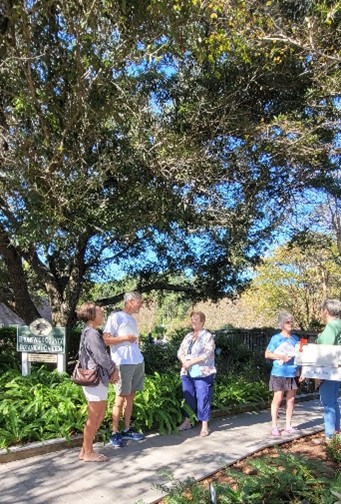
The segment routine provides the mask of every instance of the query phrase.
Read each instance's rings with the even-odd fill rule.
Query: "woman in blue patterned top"
[[[292,333],[294,321],[293,316],[286,312],[280,312],[278,320],[281,331],[272,337],[265,352],[265,358],[273,361],[272,369],[269,384],[269,390],[274,392],[274,394],[271,406],[272,428],[271,433],[273,437],[278,437],[282,435],[277,426],[279,408],[286,393],[286,426],[283,433],[290,434],[296,430],[291,426],[291,421],[294,409],[295,398],[298,387],[298,383],[299,367],[294,363],[295,347],[299,341],[299,337]]]

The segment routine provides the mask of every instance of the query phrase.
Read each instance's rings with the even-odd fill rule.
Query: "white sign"
[[[61,373],[66,371],[65,335],[65,327],[53,327],[46,319],[38,318],[32,322],[29,326],[17,326],[17,351],[21,352],[22,362],[22,375],[27,377],[31,372],[31,362],[52,362],[57,363],[57,370]]]
[[[302,345],[302,351],[299,350],[300,346],[297,346],[295,357],[295,364],[302,366],[301,376],[305,378],[312,378],[341,381],[341,345],[328,345],[308,344],[306,345]]]
[[[32,353],[34,354],[29,353],[28,356],[28,361],[31,362],[40,362],[53,363],[57,363],[57,354],[46,354]]]

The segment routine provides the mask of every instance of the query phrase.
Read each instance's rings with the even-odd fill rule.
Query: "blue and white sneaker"
[[[110,437],[110,443],[113,447],[118,448],[123,447],[124,445],[122,438],[122,435],[119,433],[112,433],[112,435]]]
[[[127,431],[123,430],[120,434],[123,440],[124,439],[129,440],[140,441],[144,439],[145,437],[142,433],[136,432],[133,428],[129,428]]]

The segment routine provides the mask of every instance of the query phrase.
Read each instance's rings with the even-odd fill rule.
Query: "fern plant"
[[[328,492],[330,472],[324,464],[307,459],[291,454],[283,453],[279,451],[276,458],[267,457],[251,460],[250,464],[256,474],[251,476],[232,470],[227,470],[228,474],[237,480],[238,490],[234,492],[228,491],[229,499],[225,502],[238,503],[242,502],[267,504],[280,503],[294,503],[308,502],[311,504],[321,504],[333,501],[327,497]]]

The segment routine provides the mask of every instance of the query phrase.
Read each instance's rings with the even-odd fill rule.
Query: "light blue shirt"
[[[294,356],[287,362],[281,364],[279,360],[274,360],[272,367],[271,375],[281,377],[285,377],[290,378],[298,376],[299,372],[299,366],[294,363]],[[270,341],[266,350],[270,352],[274,353],[279,346],[284,343],[290,344],[294,348],[297,343],[299,343],[299,337],[293,334],[288,338],[280,333],[273,336]]]

